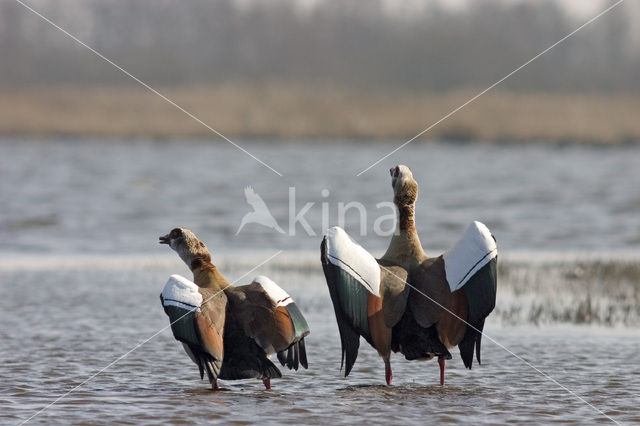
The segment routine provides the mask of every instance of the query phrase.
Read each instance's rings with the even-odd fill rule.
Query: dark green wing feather
[[[294,327],[295,335],[295,340],[297,341],[303,338],[309,334],[310,330],[307,322],[297,305],[293,302],[285,306],[285,308],[289,314]]]
[[[160,298],[165,312],[168,316],[174,338],[182,342],[185,350],[194,363],[198,366],[201,378],[207,373],[208,379],[212,383],[219,377],[223,358],[222,337],[221,332],[225,320],[226,298],[223,292],[214,293],[206,289],[197,289],[204,299],[199,306],[192,304],[190,300],[169,295],[167,299],[161,293]],[[170,280],[167,286],[175,288],[177,280]]]
[[[165,306],[163,297],[160,294],[160,298],[165,312],[169,318],[173,335],[175,339],[187,344],[195,345],[199,345],[200,343],[196,329],[194,325],[194,314],[196,307],[190,310],[185,308],[171,305]]]
[[[283,351],[277,353],[278,359],[282,365],[297,371],[299,365],[306,369],[308,368],[308,364],[304,339],[310,332],[309,326],[301,312],[295,303],[286,304],[285,308],[290,316],[294,329],[295,335],[295,340],[290,347]]]
[[[334,309],[341,339],[342,354],[341,367],[345,367],[345,377],[349,374],[356,360],[359,348],[361,335],[370,341],[370,332],[368,324],[367,309],[368,290],[349,274],[329,261],[328,257],[327,240],[325,236],[321,245],[321,261]]]

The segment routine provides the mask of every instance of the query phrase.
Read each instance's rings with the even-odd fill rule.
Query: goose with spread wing
[[[391,352],[400,352],[409,360],[426,360],[437,357],[440,368],[440,384],[444,385],[445,360],[451,359],[450,349],[458,345],[465,367],[472,368],[474,348],[480,364],[480,346],[484,322],[495,306],[497,283],[497,248],[495,240],[486,226],[479,222],[473,222],[452,249],[435,258],[430,258],[424,252],[415,228],[415,203],[418,193],[418,186],[409,168],[401,165],[390,170],[398,216],[395,233],[386,252],[380,259],[376,259],[337,226],[328,230],[321,244],[321,260],[337,320],[342,346],[342,361],[347,377],[357,358],[360,336],[373,346],[384,360],[386,382],[390,385],[393,376],[390,363]]]
[[[228,380],[255,378],[261,379],[268,390],[271,386],[270,378],[281,378],[281,372],[269,359],[270,354],[275,354],[282,365],[295,370],[308,367],[304,338],[309,334],[309,328],[305,319],[289,294],[267,277],[261,276],[254,278],[250,284],[236,287],[230,284],[211,261],[211,256],[205,244],[186,228],[175,228],[167,235],[160,237],[160,243],[169,245],[189,267],[193,274],[193,282],[178,275],[171,276],[161,295],[162,304],[170,319],[173,336],[182,343],[185,350],[193,362],[197,364],[202,379],[205,371],[213,389],[218,389],[217,379]]]

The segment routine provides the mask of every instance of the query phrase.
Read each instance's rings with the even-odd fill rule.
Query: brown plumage
[[[200,349],[194,345],[188,348],[191,352],[190,356],[198,366],[202,375],[205,370],[213,389],[217,389],[217,382],[216,378],[219,376],[224,354],[224,345],[223,338],[225,315],[226,298],[224,293],[211,291],[210,289],[200,289],[203,298],[206,302],[201,306],[201,310],[194,313],[195,321],[195,325],[199,335],[201,343]],[[214,360],[209,360],[210,356]]]
[[[415,203],[418,193],[418,185],[408,167],[398,166],[390,170],[398,215],[397,228],[386,252],[377,262],[380,269],[379,287],[380,297],[372,292],[370,282],[363,288],[363,273],[347,262],[358,263],[351,254],[342,254],[342,259],[329,253],[329,238],[335,247],[349,245],[335,230],[323,239],[321,258],[340,330],[344,358],[348,361],[345,375],[349,374],[357,355],[359,335],[364,337],[378,352],[385,362],[385,375],[387,383],[391,383],[390,351],[401,352],[407,360],[439,358],[441,385],[444,381],[445,359],[451,359],[450,349],[458,345],[466,367],[471,368],[473,347],[479,361],[481,332],[485,318],[495,306],[495,261],[480,270],[469,269],[470,278],[458,283],[448,283],[444,257],[429,258],[424,252],[415,227]],[[365,320],[356,313],[365,302],[361,293],[367,290]],[[469,294],[479,299],[470,301]],[[361,248],[351,250],[360,253]]]
[[[169,245],[191,269],[194,281],[203,297],[203,304],[195,315],[195,324],[200,344],[185,347],[189,355],[200,368],[201,377],[206,370],[213,389],[217,389],[217,379],[230,379],[257,378],[262,379],[266,387],[270,389],[270,379],[282,377],[280,372],[267,356],[276,352],[281,363],[291,369],[297,370],[300,364],[307,369],[307,362],[304,338],[309,332],[306,322],[290,297],[274,283],[265,277],[259,277],[249,285],[236,287],[231,285],[212,263],[210,254],[205,244],[186,228],[175,228],[167,235],[160,237],[160,243]],[[219,363],[219,367],[208,362],[211,358]],[[281,294],[286,295],[283,302]]]

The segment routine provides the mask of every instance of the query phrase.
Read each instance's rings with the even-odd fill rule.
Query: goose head
[[[191,268],[194,260],[198,259],[210,261],[210,254],[205,244],[197,238],[193,232],[186,228],[174,228],[170,233],[159,237],[159,243],[169,245],[173,250],[177,252],[181,259]]]
[[[414,178],[410,169],[404,165],[398,165],[390,169],[391,181],[392,187],[394,191],[394,202],[399,206],[414,204],[417,198],[418,192],[418,185]]]

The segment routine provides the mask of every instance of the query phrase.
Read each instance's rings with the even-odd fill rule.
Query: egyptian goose
[[[357,357],[360,336],[364,337],[378,352],[385,362],[385,380],[389,386],[393,376],[390,363],[390,351],[402,353],[407,360],[438,358],[440,369],[440,384],[444,385],[445,359],[452,359],[448,349],[458,345],[465,367],[472,368],[474,346],[477,359],[480,364],[480,344],[485,319],[495,307],[497,283],[497,248],[495,240],[486,226],[479,222],[473,222],[453,248],[436,258],[429,258],[424,252],[415,229],[414,209],[419,187],[408,167],[399,165],[391,170],[394,199],[398,212],[397,228],[386,252],[380,259],[376,259],[354,241],[339,227],[329,228],[321,245],[321,259],[340,332],[342,351],[342,366],[346,360],[345,377],[349,374]]]
[[[276,353],[281,364],[297,371],[299,366],[308,368],[304,338],[310,331],[305,319],[291,297],[281,288],[267,277],[261,276],[254,278],[251,284],[237,287],[232,286],[211,262],[211,256],[205,244],[186,228],[175,228],[167,235],[160,237],[160,243],[169,245],[189,267],[193,274],[193,282],[178,275],[171,276],[161,295],[162,304],[170,320],[174,337],[183,343],[185,351],[198,366],[202,379],[205,371],[213,389],[218,389],[217,379],[230,380],[252,378],[262,379],[266,388],[270,389],[270,378],[281,378],[281,372],[269,359],[270,355]]]

